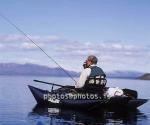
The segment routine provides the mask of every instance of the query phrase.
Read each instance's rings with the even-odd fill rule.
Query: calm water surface
[[[69,78],[57,77],[39,77],[33,76],[33,77],[11,76],[0,76],[0,125],[68,125],[85,124],[96,125],[100,124],[112,125],[125,124],[130,125],[128,124],[139,125],[149,125],[150,123],[150,101],[137,109],[139,110],[133,111],[120,112],[100,111],[95,114],[96,113],[83,112],[71,110],[45,108],[42,108],[36,107],[36,103],[30,91],[26,85],[30,85],[38,87],[44,89],[50,89],[50,87],[51,86],[40,83],[35,83],[34,84],[33,79],[37,79],[52,82],[59,84],[64,84],[64,85],[68,84],[73,85],[73,83]],[[139,94],[139,98],[146,98],[150,99],[150,81],[135,80],[119,79],[108,79],[107,87],[108,86],[114,87],[117,86],[121,88],[128,88],[137,90]]]

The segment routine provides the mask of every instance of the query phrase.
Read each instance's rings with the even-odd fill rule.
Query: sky
[[[59,64],[66,69],[78,71],[82,70],[82,64],[88,55],[96,55],[99,60],[98,65],[106,71],[113,71],[118,70],[131,71],[150,72],[150,60],[149,62],[150,54],[150,0],[43,0],[0,0],[0,13],[7,17],[33,40],[50,56]],[[31,63],[49,66],[50,67],[57,67],[57,65],[45,55],[32,43],[0,16],[0,63]]]

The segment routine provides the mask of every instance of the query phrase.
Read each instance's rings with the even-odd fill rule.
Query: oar
[[[38,80],[34,80],[32,81],[43,83],[48,84],[54,86],[58,86],[64,88],[74,89],[74,86],[65,86],[53,83],[46,82]]]
[[[32,81],[43,83],[56,86],[63,87],[67,87],[65,86],[53,83],[46,82],[38,80],[34,80]]]

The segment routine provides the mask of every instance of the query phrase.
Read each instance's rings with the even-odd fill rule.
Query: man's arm
[[[84,85],[91,72],[91,69],[89,68],[85,68],[87,69],[84,69],[81,73],[79,80],[75,86],[75,88],[82,88]]]

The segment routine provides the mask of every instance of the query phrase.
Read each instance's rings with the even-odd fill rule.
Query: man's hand
[[[88,68],[87,65],[86,60],[83,64],[83,68],[86,69],[84,68]]]

